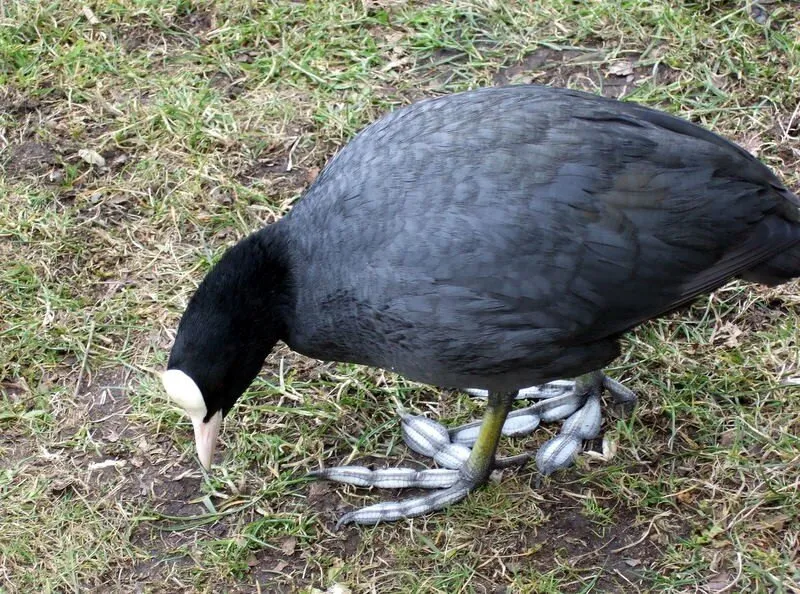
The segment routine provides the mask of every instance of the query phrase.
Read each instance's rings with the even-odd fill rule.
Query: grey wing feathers
[[[752,269],[800,243],[800,236],[797,226],[781,218],[773,217],[758,226],[756,231],[743,243],[712,266],[700,272],[690,276],[688,281],[678,287],[676,292],[667,300],[660,303],[656,301],[652,302],[650,307],[643,307],[635,316],[615,319],[613,325],[603,324],[593,332],[586,334],[585,339],[590,340],[620,334],[633,328],[644,321],[658,317],[688,304],[699,296],[708,293],[721,286],[731,279],[743,275]],[[642,303],[647,303],[646,298],[642,298]],[[800,273],[800,268],[795,273]]]
[[[428,100],[374,123],[331,163],[316,184],[316,216],[325,217],[326,226],[341,224],[348,231],[361,220],[359,234],[348,240],[352,253],[363,253],[367,243],[375,259],[368,264],[399,283],[405,275],[417,285],[369,291],[362,298],[380,308],[384,295],[393,295],[392,312],[413,311],[432,324],[437,301],[446,298],[444,324],[470,323],[477,332],[499,331],[494,339],[510,339],[538,329],[559,334],[569,341],[592,341],[619,334],[643,321],[674,309],[792,247],[798,240],[798,201],[765,166],[734,144],[683,120],[633,104],[615,103],[578,92],[530,86],[522,89],[485,89],[467,99]],[[336,176],[337,167],[348,165],[348,176]],[[428,286],[429,296],[414,293]]]
[[[797,198],[783,188],[775,178],[764,175],[764,167],[741,149],[731,150],[728,141],[708,143],[717,136],[701,134],[689,135],[684,130],[667,145],[671,135],[659,131],[660,144],[646,122],[638,127],[642,130],[614,140],[614,134],[622,134],[611,117],[585,117],[586,127],[577,137],[569,126],[548,133],[555,148],[562,134],[564,151],[553,158],[559,162],[547,183],[539,183],[532,191],[536,201],[548,204],[549,216],[521,224],[523,229],[549,237],[547,241],[530,236],[526,250],[518,238],[505,244],[518,261],[507,278],[503,269],[481,262],[454,272],[456,278],[442,279],[470,287],[478,294],[504,304],[510,320],[522,333],[524,325],[561,330],[571,340],[593,341],[620,334],[642,322],[680,307],[792,247],[800,241],[800,228],[797,224]],[[575,143],[595,136],[627,149],[611,158],[602,151],[592,152],[590,147],[578,158],[570,151],[581,150]],[[486,323],[503,325],[496,306],[485,311],[494,318]],[[518,225],[501,225],[505,231]],[[510,216],[521,216],[518,208]],[[691,161],[703,157],[699,165]]]

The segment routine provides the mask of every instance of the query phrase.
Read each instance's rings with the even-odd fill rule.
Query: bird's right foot
[[[541,446],[536,456],[537,469],[545,476],[571,465],[581,449],[583,442],[598,437],[601,421],[600,395],[605,391],[609,393],[614,404],[621,406],[626,413],[631,412],[637,400],[636,393],[600,371],[580,376],[575,380],[559,380],[523,389],[517,393],[516,400],[539,400],[531,406],[515,410],[509,414],[502,431],[503,436],[523,436],[531,434],[541,422],[552,422],[564,420],[560,433]],[[450,430],[449,434],[454,444],[472,445],[481,421],[476,421]],[[487,391],[468,388],[468,394],[478,398],[487,398]]]

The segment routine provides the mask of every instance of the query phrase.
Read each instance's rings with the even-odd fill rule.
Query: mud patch
[[[176,16],[174,26],[181,29],[188,31],[194,34],[203,34],[216,28],[217,24],[216,13],[209,9],[199,9],[195,6]]]
[[[220,576],[219,582],[204,584],[213,591],[250,592],[255,582],[268,592],[293,592],[297,584],[310,582],[303,574],[314,556],[326,555],[342,557],[353,554],[359,538],[315,542],[313,555],[293,537],[283,535],[280,529],[269,528],[276,518],[294,518],[291,499],[276,508],[258,492],[261,483],[240,476],[235,485],[215,474],[208,482],[193,458],[176,445],[170,431],[157,432],[139,423],[129,398],[133,386],[128,371],[111,369],[92,374],[88,372],[79,387],[69,427],[65,428],[62,442],[67,443],[80,431],[88,433],[90,446],[83,451],[76,447],[61,453],[61,459],[70,459],[61,471],[48,471],[51,498],[70,496],[72,492],[88,500],[101,500],[131,516],[128,538],[138,556],[100,576],[97,583],[112,584],[121,592],[140,592],[142,584],[163,583],[163,592],[185,592],[185,587],[171,582],[170,577],[193,566],[224,562],[214,559],[215,554],[225,556],[225,568],[235,568],[236,575]],[[262,520],[268,528],[266,534],[259,533],[257,526]],[[258,544],[249,544],[248,534],[256,538]],[[224,551],[223,543],[230,543],[231,552]],[[225,485],[214,487],[220,479]]]
[[[51,171],[57,163],[57,154],[50,145],[30,140],[11,146],[10,155],[5,166],[7,175],[11,177],[39,177]]]
[[[234,178],[245,187],[265,186],[266,191],[285,197],[303,190],[313,183],[320,171],[320,167],[315,163],[312,154],[316,150],[312,147],[304,146],[305,133],[299,130],[288,134],[286,141],[268,148],[254,161],[244,167]]]
[[[215,89],[220,92],[223,96],[230,100],[238,98],[246,89],[244,82],[246,79],[245,75],[238,78],[233,77],[228,73],[218,71],[211,75],[208,83],[210,87]]]
[[[133,52],[141,49],[162,46],[167,46],[173,49],[196,47],[200,45],[206,33],[216,28],[216,15],[211,11],[198,10],[178,14],[161,22],[143,23],[128,27],[124,35],[120,35],[122,45],[127,52]]]
[[[676,79],[678,73],[662,63],[643,64],[641,54],[633,54],[607,62],[604,50],[557,50],[546,48],[539,48],[527,56],[519,63],[500,70],[493,78],[496,85],[537,83],[560,87],[568,87],[593,92],[599,92],[604,96],[612,98],[621,98],[627,96],[638,86],[647,82],[654,84],[667,84]]]
[[[543,571],[552,568],[554,557],[579,571],[584,570],[599,569],[596,587],[599,591],[627,591],[632,583],[646,589],[651,584],[647,573],[662,558],[664,545],[668,542],[667,538],[652,529],[656,519],[638,518],[633,511],[620,505],[604,504],[608,520],[606,525],[600,526],[586,517],[578,507],[563,506],[565,498],[559,494],[561,501],[557,503],[548,502],[539,505],[547,518],[546,522],[525,536],[527,547],[538,551],[531,561]],[[682,525],[676,532],[684,533],[689,529]]]

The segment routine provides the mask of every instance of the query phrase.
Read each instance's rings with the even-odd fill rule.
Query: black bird
[[[800,202],[767,167],[737,145],[687,121],[648,108],[564,89],[524,85],[482,89],[423,101],[397,110],[367,127],[335,156],[287,216],[234,245],[203,280],[183,315],[163,380],[167,393],[192,417],[200,461],[208,468],[221,421],[250,384],[278,339],[306,356],[386,368],[418,381],[451,388],[481,388],[489,392],[488,407],[475,445],[443,480],[433,479],[425,486],[448,487],[407,503],[386,503],[348,514],[342,521],[369,523],[422,514],[461,499],[486,480],[494,464],[498,439],[518,389],[562,378],[577,378],[573,391],[585,401],[605,387],[623,399],[625,390],[599,371],[619,354],[618,338],[638,324],[681,307],[735,278],[775,285],[800,275]],[[394,484],[355,477],[356,484]]]

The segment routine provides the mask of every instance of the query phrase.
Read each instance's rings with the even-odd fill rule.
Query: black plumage
[[[618,355],[618,337],[640,323],[677,308],[737,277],[776,285],[800,274],[800,202],[765,165],[736,145],[691,123],[644,107],[569,90],[527,85],[483,89],[421,102],[393,112],[360,132],[327,166],[286,217],[248,237],[227,253],[201,284],[181,322],[168,367],[181,369],[198,384],[210,414],[220,409],[226,412],[256,375],[267,353],[280,338],[298,352],[321,359],[353,362],[390,369],[418,381],[455,388],[478,387],[500,393],[600,369]]]

